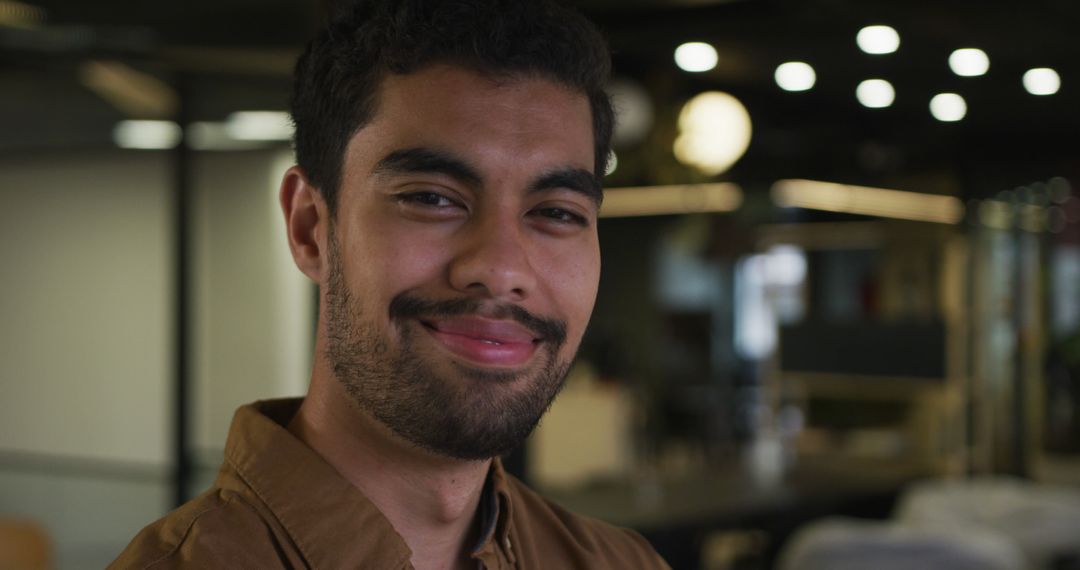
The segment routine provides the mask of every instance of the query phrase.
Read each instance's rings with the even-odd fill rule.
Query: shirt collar
[[[226,445],[225,459],[267,506],[292,538],[312,568],[394,568],[409,567],[411,551],[389,522],[371,502],[316,453],[284,428],[299,409],[301,399],[260,401],[240,408],[235,415]]]
[[[285,427],[298,411],[302,398],[260,401],[240,408],[235,414],[226,444],[225,460],[268,507],[292,538],[312,568],[356,567],[391,568],[410,567],[411,550],[377,507],[315,452],[289,432]],[[500,460],[496,458],[492,463],[480,505],[481,539],[474,550],[474,555],[491,548],[503,551],[512,559],[507,547],[512,517],[509,480]]]

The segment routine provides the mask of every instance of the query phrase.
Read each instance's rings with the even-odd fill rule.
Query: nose
[[[461,242],[449,269],[449,279],[452,287],[468,295],[519,303],[528,297],[536,285],[536,276],[526,244],[526,237],[518,220],[508,217],[497,218],[493,216],[485,220],[477,220],[459,236]]]

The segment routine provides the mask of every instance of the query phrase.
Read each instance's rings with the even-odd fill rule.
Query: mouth
[[[475,366],[497,368],[516,368],[526,364],[544,341],[542,337],[515,321],[492,319],[476,316],[468,315],[434,319],[421,319],[420,322],[428,333],[447,351]]]

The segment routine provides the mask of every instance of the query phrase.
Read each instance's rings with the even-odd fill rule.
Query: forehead
[[[590,105],[585,94],[551,80],[521,75],[494,77],[451,65],[434,65],[410,74],[389,74],[382,80],[375,115],[351,140],[346,158],[346,171],[350,162],[373,163],[391,152],[405,148],[426,147],[452,151],[480,167],[576,167],[592,171],[594,167],[593,136]]]
[[[511,115],[503,118],[517,118],[511,123],[519,125],[533,119],[544,119],[576,123],[591,131],[591,112],[585,94],[561,83],[538,76],[521,74],[495,75],[482,73],[454,65],[436,64],[408,74],[388,74],[380,84],[377,117],[406,119],[398,113],[404,112],[413,115],[419,113],[429,118],[436,115],[465,117],[473,113]]]

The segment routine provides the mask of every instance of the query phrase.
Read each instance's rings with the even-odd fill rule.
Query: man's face
[[[328,363],[358,405],[406,440],[440,454],[465,459],[481,459],[507,452],[527,437],[560,388],[591,314],[598,284],[600,263],[596,224],[599,194],[592,175],[594,156],[590,109],[585,95],[547,80],[519,77],[495,80],[457,67],[433,66],[412,74],[387,76],[381,87],[377,115],[351,141],[345,153],[338,209],[330,237],[330,258],[323,303]]]

